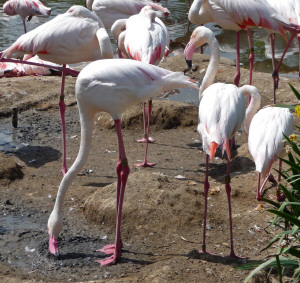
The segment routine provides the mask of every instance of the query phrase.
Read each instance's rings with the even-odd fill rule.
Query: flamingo
[[[242,29],[247,30],[248,34],[250,48],[251,52],[249,57],[250,63],[250,75],[249,84],[252,84],[252,75],[254,55],[254,50],[252,42],[251,32],[250,28],[255,27],[261,27],[273,32],[280,33],[285,37],[284,30],[292,31],[294,35],[300,27],[288,22],[282,17],[264,0],[249,0],[245,1],[229,0],[194,0],[190,9],[188,17],[191,23],[199,25],[211,22],[215,22],[224,29],[229,29],[237,31],[237,53],[236,66],[237,70],[234,80],[235,85],[239,86],[240,74],[240,30]],[[278,73],[273,73],[274,87],[274,103],[276,103],[275,93],[276,89],[276,82],[278,79]],[[278,70],[280,65],[276,67]],[[289,44],[287,46],[288,49]]]
[[[155,97],[168,90],[181,87],[190,87],[198,89],[195,83],[190,78],[179,72],[173,72],[156,66],[141,62],[127,59],[106,59],[93,62],[86,66],[80,73],[77,80],[75,89],[79,110],[81,126],[81,140],[79,152],[75,161],[67,173],[63,178],[59,187],[55,204],[48,221],[49,241],[49,250],[52,255],[56,256],[59,254],[58,249],[58,236],[62,229],[63,223],[63,200],[70,184],[80,171],[87,159],[90,150],[95,114],[100,111],[109,112],[114,120],[117,134],[119,158],[116,168],[117,174],[117,196],[116,237],[114,245],[108,245],[100,250],[106,254],[112,254],[110,257],[97,261],[102,266],[114,264],[120,258],[122,245],[121,236],[121,222],[122,208],[125,188],[130,169],[129,168],[122,136],[121,127],[121,117],[123,112],[128,108],[151,97]]]
[[[7,15],[12,16],[16,15],[18,14],[21,18],[23,22],[25,34],[27,32],[26,30],[26,26],[25,21],[27,16],[29,22],[33,16],[41,15],[47,17],[51,14],[51,8],[46,7],[43,3],[38,0],[10,0],[3,4],[3,10]]]
[[[105,27],[106,28],[110,28],[116,20],[129,18],[131,16],[139,13],[144,6],[151,6],[155,10],[162,12],[165,16],[169,16],[170,11],[159,4],[154,3],[150,0],[113,0],[115,1],[107,0],[86,0],[86,7],[93,11],[102,21]]]
[[[205,202],[204,217],[203,242],[201,253],[209,253],[206,249],[206,231],[207,209],[207,200],[209,188],[208,174],[209,156],[212,161],[219,145],[224,153],[225,150],[227,154],[227,174],[225,177],[225,186],[228,200],[229,212],[231,250],[230,257],[238,257],[234,251],[232,224],[231,202],[230,191],[231,193],[230,180],[230,163],[231,157],[230,150],[235,133],[243,123],[244,117],[246,121],[251,120],[258,109],[260,105],[261,97],[256,87],[248,85],[239,88],[233,84],[213,83],[218,69],[220,58],[220,50],[219,45],[212,31],[204,26],[200,26],[194,30],[184,52],[187,62],[191,63],[191,60],[195,49],[206,43],[210,46],[211,52],[211,58],[200,88],[199,95],[200,102],[199,109],[199,123],[197,128],[202,138],[203,149],[206,153],[206,173],[204,187]],[[250,95],[251,99],[245,116],[245,103],[244,94]]]
[[[127,19],[121,19],[116,21],[113,25],[111,29],[113,36],[118,43],[118,53],[120,58],[129,58],[151,64],[157,65],[165,55],[168,56],[169,38],[169,34],[165,25],[156,15],[156,13],[151,6],[146,6],[141,9],[139,14],[131,16]],[[144,138],[137,142],[146,142],[145,156],[143,162],[135,165],[138,166],[147,167],[156,165],[157,164],[147,162],[148,144],[150,142],[154,142],[154,140],[149,137],[150,119],[152,108],[152,101],[151,98],[148,102],[148,122],[146,126],[145,109],[145,101],[143,104]]]
[[[258,171],[258,183],[256,199],[259,200],[261,197],[262,191],[267,180],[272,176],[270,172],[271,167],[278,157],[283,157],[285,150],[284,134],[288,137],[293,131],[293,116],[288,109],[276,107],[267,107],[262,109],[254,116],[249,127],[249,124],[245,126],[245,132],[249,131],[248,142],[249,151],[254,159],[256,167],[256,171]],[[277,200],[281,200],[282,198],[277,187]],[[264,180],[262,186],[260,186],[261,177]],[[281,171],[281,160],[279,163],[279,172]],[[279,183],[281,175],[279,173],[278,177],[278,183]]]
[[[65,114],[64,91],[64,86],[66,71],[66,64],[71,64],[88,61],[92,61],[105,58],[113,58],[112,48],[109,37],[100,19],[93,13],[86,8],[81,6],[73,6],[65,13],[57,16],[50,21],[25,34],[18,38],[14,44],[3,52],[1,58],[5,57],[9,58],[27,54],[33,54],[38,55],[41,59],[63,65],[61,92],[59,103],[62,123],[63,147],[63,159],[62,174],[67,173],[66,156],[65,123],[64,112]]]
[[[300,2],[297,0],[275,1],[277,0],[267,0],[267,1],[276,11],[279,14],[283,17],[288,21],[297,25],[300,25]],[[279,70],[276,70],[274,54],[274,35],[270,33],[270,38],[272,53],[272,57],[273,73],[274,73]],[[299,52],[300,50],[300,31],[297,36],[299,48]],[[300,80],[300,55],[299,58],[299,69],[298,80]]]

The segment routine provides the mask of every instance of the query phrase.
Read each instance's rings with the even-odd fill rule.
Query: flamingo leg
[[[252,79],[253,69],[254,57],[255,59],[254,51],[253,42],[252,40],[251,29],[247,29],[249,45],[250,49],[250,53],[249,58],[250,66],[249,68],[250,70],[249,85],[252,85]],[[249,97],[248,101],[250,104],[250,94]]]
[[[265,178],[263,182],[263,183],[259,189],[259,184],[258,185],[258,189],[256,199],[259,200],[260,200],[262,193],[264,187],[266,183],[269,179],[271,176],[271,178],[273,177],[271,173],[269,173]],[[259,182],[260,184],[260,178],[261,174],[259,172]]]
[[[227,175],[225,178],[225,185],[228,202],[229,212],[230,230],[230,235],[231,251],[229,256],[231,257],[238,258],[244,258],[235,254],[234,250],[233,235],[232,215],[231,202],[231,195],[230,176],[230,161],[228,158],[227,165]]]
[[[147,128],[146,115],[145,104],[147,103],[143,103],[143,114],[144,130],[144,138],[137,140],[137,142],[142,143],[146,143],[147,141]],[[148,142],[152,143],[156,141],[154,139],[149,137],[149,134],[148,136]],[[151,105],[151,111],[152,109],[152,104]],[[148,116],[149,114],[149,109],[148,111]],[[150,98],[151,102],[152,103],[152,101]],[[148,106],[149,108],[149,103]]]
[[[279,188],[279,184],[281,180],[281,175],[280,173],[282,169],[282,160],[279,160],[278,179],[277,187],[276,192],[277,201],[283,201],[284,195],[284,194],[280,192]]]
[[[24,32],[26,33],[27,32],[26,27],[25,20],[23,20]]]
[[[237,86],[239,86],[240,76],[240,33],[238,30],[236,33],[237,36],[236,41],[237,41],[236,46],[237,51],[236,62],[236,73],[234,79],[234,84]]]
[[[62,130],[63,148],[63,163],[61,172],[64,176],[67,172],[66,157],[66,141],[65,122],[65,111],[64,94],[64,90],[66,71],[66,66],[64,63],[63,68],[62,74],[61,93],[59,103],[60,114],[61,116]]]
[[[204,211],[203,231],[203,235],[202,250],[198,252],[203,253],[212,254],[209,252],[207,252],[206,247],[206,233],[207,215],[207,204],[208,192],[210,187],[208,179],[208,172],[209,160],[209,156],[210,155],[206,154],[206,172],[204,186],[204,196],[205,200]]]
[[[148,104],[148,117],[147,132],[145,137],[146,139],[146,145],[144,161],[142,163],[136,164],[135,165],[135,166],[140,167],[151,167],[156,165],[156,163],[148,163],[147,160],[148,149],[149,137],[150,123],[150,119],[152,108],[152,101],[153,100],[149,99]]]
[[[279,69],[281,65],[285,55],[291,43],[296,35],[297,31],[294,31],[291,36],[288,42],[280,59],[276,67],[277,68],[274,68],[275,62],[275,58],[274,60],[273,71],[272,75],[274,83],[274,92],[273,96],[274,104],[276,104],[276,89],[278,89],[279,79]],[[273,40],[273,46],[271,40],[272,56],[272,61],[274,57],[274,37]]]
[[[101,266],[105,266],[115,264],[117,260],[121,257],[122,253],[121,250],[122,246],[121,235],[121,223],[123,203],[126,184],[130,170],[129,168],[124,145],[121,128],[121,120],[115,120],[115,125],[117,133],[118,138],[119,154],[120,159],[118,163],[122,164],[118,175],[118,179],[120,177],[120,181],[118,180],[119,184],[119,197],[117,196],[117,208],[116,231],[116,236],[113,254],[109,257],[102,260],[97,260],[96,262],[100,263]],[[118,171],[118,164],[117,169]]]

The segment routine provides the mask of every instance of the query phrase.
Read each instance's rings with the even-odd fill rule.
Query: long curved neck
[[[213,22],[214,21],[211,17],[208,10],[207,1],[205,0],[194,0],[190,8],[188,16],[190,22],[197,25],[201,25],[205,23]]]
[[[204,77],[201,84],[200,89],[199,96],[201,96],[204,90],[212,84],[213,84],[215,78],[217,73],[220,61],[220,49],[219,44],[215,37],[213,36],[208,39],[207,42],[210,47],[211,51],[211,55],[209,63]]]
[[[242,87],[241,86],[240,91],[244,94],[250,95],[251,99],[246,111],[244,122],[244,129],[247,134],[249,133],[249,129],[252,119],[256,113],[259,109],[261,104],[261,96],[259,92],[256,87],[248,85],[246,85]]]

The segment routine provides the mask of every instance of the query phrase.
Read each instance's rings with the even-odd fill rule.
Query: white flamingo
[[[234,80],[235,85],[239,86],[240,74],[240,36],[239,31],[243,29],[248,31],[249,43],[251,52],[249,57],[250,61],[250,84],[252,84],[252,74],[254,55],[250,28],[257,27],[261,27],[266,29],[269,31],[279,33],[285,36],[284,31],[287,30],[292,31],[295,36],[296,30],[300,28],[300,27],[288,22],[282,17],[264,0],[249,0],[245,1],[233,0],[194,0],[189,12],[188,17],[191,23],[199,25],[211,22],[215,22],[220,26],[225,29],[235,30],[237,33],[237,54],[236,65],[237,71]],[[278,83],[275,82],[278,81],[278,72],[273,74],[274,86],[274,103],[276,103],[275,93]],[[279,69],[280,64],[278,64],[277,69]],[[290,41],[287,46],[288,49]],[[285,53],[282,56],[283,59]]]
[[[33,54],[38,55],[41,59],[63,65],[63,69],[60,100],[59,105],[62,123],[63,145],[63,164],[62,173],[65,174],[67,170],[66,161],[65,121],[64,116],[65,110],[64,95],[65,69],[67,64],[71,64],[88,61],[92,61],[105,58],[113,58],[112,48],[109,37],[100,19],[93,13],[86,8],[81,6],[73,6],[65,13],[57,16],[50,21],[25,34],[18,38],[14,44],[3,52],[1,58],[6,57],[8,58],[21,56],[25,54]]]
[[[285,153],[285,138],[283,134],[289,136],[293,131],[293,116],[288,109],[276,107],[267,107],[262,109],[254,116],[250,125],[246,125],[245,130],[247,133],[249,129],[248,144],[249,150],[256,164],[256,171],[258,171],[257,201],[261,198],[262,191],[266,182],[271,175],[270,171],[271,167],[278,157],[282,157]],[[277,187],[277,199],[281,200],[282,198]],[[264,180],[262,185],[260,185],[261,177]],[[279,163],[279,172],[281,169],[281,160]],[[278,183],[279,183],[281,175],[279,173],[278,178]]]
[[[121,19],[116,21],[113,25],[111,29],[113,36],[118,44],[118,52],[119,58],[128,58],[147,63],[157,65],[165,55],[168,56],[169,46],[169,34],[165,25],[156,15],[156,13],[151,6],[146,6],[141,9],[139,14],[131,16],[127,19]],[[154,140],[149,137],[150,119],[152,108],[152,101],[151,98],[148,102],[148,123],[146,123],[145,106],[145,101],[143,104],[144,137],[137,142],[146,142],[145,156],[143,162],[135,165],[146,167],[155,165],[156,164],[147,162],[148,142],[154,142]]]
[[[50,253],[56,256],[58,255],[58,243],[57,239],[62,229],[63,223],[63,201],[67,190],[71,183],[83,166],[87,159],[90,150],[95,114],[100,111],[104,111],[110,113],[115,122],[118,140],[118,146],[119,160],[117,164],[117,208],[116,237],[115,244],[105,246],[101,251],[112,256],[98,261],[102,266],[114,264],[121,255],[121,249],[122,245],[121,236],[121,219],[123,200],[126,183],[129,173],[129,169],[122,137],[121,128],[121,115],[128,108],[151,97],[159,96],[163,92],[174,88],[187,87],[198,88],[188,77],[179,72],[175,73],[149,64],[127,59],[108,59],[93,62],[86,66],[79,74],[76,84],[76,95],[79,109],[81,126],[81,141],[78,155],[74,163],[62,180],[59,188],[54,208],[48,220],[49,240],[49,247]]]
[[[254,86],[246,85],[240,88],[232,84],[216,83],[213,84],[218,69],[220,58],[220,50],[218,42],[211,30],[203,26],[196,28],[193,32],[184,52],[187,60],[191,60],[195,49],[206,43],[210,46],[211,52],[211,58],[200,88],[199,97],[200,101],[199,110],[199,118],[198,131],[202,137],[202,141],[203,149],[206,153],[206,174],[204,186],[205,201],[204,218],[202,253],[208,253],[206,249],[206,230],[207,208],[207,200],[209,188],[208,174],[209,156],[212,161],[214,157],[217,147],[220,146],[223,152],[226,151],[228,160],[227,163],[227,174],[225,177],[225,184],[228,201],[230,226],[231,257],[238,257],[234,251],[232,224],[231,202],[230,191],[231,193],[230,180],[230,162],[231,156],[230,152],[232,141],[236,132],[241,126],[245,117],[245,121],[250,121],[260,106],[261,97],[258,91]],[[245,103],[244,94],[251,95],[251,100],[245,116]]]
[[[47,17],[51,14],[51,8],[46,7],[43,3],[38,0],[10,0],[3,4],[3,12],[10,16],[19,15],[21,18],[23,22],[25,34],[26,32],[26,26],[25,22],[27,16],[29,22],[33,16],[36,16],[41,15]]]
[[[93,11],[101,20],[106,28],[110,28],[116,20],[129,18],[131,16],[139,13],[143,7],[147,6],[151,6],[155,10],[159,11],[165,15],[169,15],[170,11],[159,4],[154,3],[150,0],[113,0],[115,1],[107,0],[86,0],[86,7]]]

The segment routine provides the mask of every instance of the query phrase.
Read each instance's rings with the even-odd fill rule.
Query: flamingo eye
[[[71,9],[67,12],[71,13],[75,10]]]

